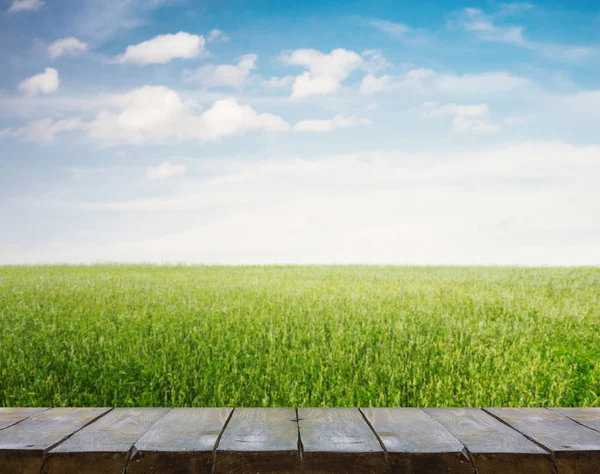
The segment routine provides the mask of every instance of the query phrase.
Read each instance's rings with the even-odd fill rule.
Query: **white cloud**
[[[186,172],[186,166],[182,165],[175,165],[168,161],[165,162],[157,166],[152,167],[148,167],[146,173],[146,178],[149,180],[164,180],[178,176],[183,176]]]
[[[498,26],[495,21],[505,15],[505,11],[501,10],[495,15],[489,15],[477,8],[465,8],[457,17],[457,25],[473,33],[479,38],[486,41],[509,44],[533,51],[552,59],[582,62],[598,55],[599,49],[592,47],[537,42],[527,39],[524,34],[525,29],[521,26]]]
[[[30,96],[34,96],[40,93],[45,94],[50,94],[58,90],[60,82],[58,71],[53,68],[46,68],[44,72],[26,79],[19,84],[19,89],[27,95]]]
[[[459,264],[600,265],[599,227],[600,203],[600,148],[548,142],[505,146],[493,149],[438,155],[396,153],[363,153],[305,158],[279,156],[268,160],[218,163],[207,179],[158,197],[106,203],[62,203],[61,209],[71,206],[71,212],[111,212],[115,215],[142,216],[151,210],[153,219],[176,210],[194,210],[194,224],[182,231],[140,237],[126,241],[118,235],[131,229],[110,227],[110,239],[95,238],[87,245],[65,241],[37,253],[30,248],[3,250],[0,260],[4,263],[121,261],[126,262],[190,262],[235,264],[248,263],[302,263]],[[467,181],[469,186],[456,186],[457,180]]]
[[[174,34],[159,35],[151,39],[135,45],[128,46],[125,53],[117,57],[118,62],[123,63],[131,63],[140,65],[153,64],[165,64],[176,58],[185,59],[189,59],[197,57],[204,53],[205,41],[204,37],[180,31]]]
[[[216,42],[226,42],[230,40],[230,38],[224,34],[221,30],[217,29],[212,29],[209,33],[207,37],[207,41],[211,43]]]
[[[66,54],[70,54],[87,51],[88,47],[86,43],[81,41],[74,37],[70,37],[58,40],[49,45],[47,50],[49,54],[52,58],[56,58]]]
[[[291,98],[300,98],[317,95],[331,94],[337,90],[345,79],[354,71],[364,65],[364,59],[355,52],[343,49],[335,49],[328,54],[312,49],[301,49],[282,56],[282,60],[288,64],[304,67],[309,70],[296,77],[292,90]]]
[[[216,87],[223,86],[236,88],[240,88],[247,80],[252,70],[256,68],[257,55],[253,54],[248,54],[241,57],[237,65],[232,65],[228,64],[222,65],[206,65],[199,68],[185,79],[188,82],[197,82],[204,87]]]
[[[364,95],[370,95],[381,92],[388,89],[392,86],[393,82],[392,77],[388,75],[384,75],[378,78],[371,74],[369,74],[362,79],[360,86],[360,93]]]
[[[76,130],[84,128],[83,122],[78,118],[53,121],[52,119],[47,118],[34,121],[26,126],[17,129],[9,128],[0,130],[0,137],[12,137],[19,138],[26,141],[48,144],[54,142],[57,134]]]
[[[293,76],[285,76],[283,77],[272,77],[268,79],[261,81],[262,85],[268,88],[285,88],[289,87],[294,83],[295,77]]]
[[[45,5],[45,0],[13,0],[11,6],[8,8],[7,13],[15,13],[27,11],[34,11],[38,10]]]
[[[88,126],[88,136],[107,145],[123,143],[132,144],[144,144],[162,142],[169,140],[181,140],[216,141],[229,136],[240,134],[253,129],[258,129],[277,132],[291,128],[280,116],[268,113],[258,113],[248,105],[241,105],[233,98],[216,101],[209,109],[200,114],[195,112],[196,104],[189,101],[183,101],[177,92],[163,86],[145,86],[127,93],[115,96],[109,100],[116,112],[104,109]]]
[[[59,133],[78,129],[84,132],[88,138],[108,147],[122,144],[143,145],[173,141],[217,141],[230,136],[242,134],[251,130],[262,130],[272,132],[288,131],[292,127],[279,116],[269,113],[258,113],[251,106],[240,104],[232,97],[214,102],[212,106],[202,113],[198,112],[199,107],[194,101],[183,101],[177,92],[164,86],[144,86],[126,93],[105,97],[103,103],[104,107],[92,121],[83,122],[79,119],[60,120],[55,122],[50,119],[39,120],[17,130],[11,128],[2,130],[2,136],[15,137],[25,140],[48,142],[53,140],[55,135]]]
[[[486,133],[497,132],[500,128],[489,121],[489,107],[487,104],[465,105],[451,104],[441,105],[431,102],[423,104],[422,113],[423,117],[438,117],[451,116],[453,128],[454,132],[461,133],[465,132]]]
[[[347,116],[342,114],[338,114],[333,119],[327,120],[312,119],[302,120],[295,124],[294,130],[300,132],[329,132],[341,128],[346,128],[363,125],[368,125],[372,123],[370,119],[353,116]]]

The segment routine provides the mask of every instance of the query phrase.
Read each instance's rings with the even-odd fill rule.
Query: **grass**
[[[279,267],[57,266],[53,267],[0,267],[0,406],[343,406],[600,406],[600,268],[566,269],[361,267]]]

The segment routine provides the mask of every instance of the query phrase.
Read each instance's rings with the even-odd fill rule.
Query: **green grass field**
[[[0,267],[0,405],[8,406],[344,406],[600,406],[600,269],[430,268],[388,267],[258,267],[56,266],[58,267]]]

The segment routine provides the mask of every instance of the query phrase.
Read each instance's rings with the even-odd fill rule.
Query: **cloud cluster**
[[[83,246],[67,241],[41,252],[5,252],[0,258],[4,262],[68,261],[73,262],[120,261],[146,262],[265,263],[497,264],[546,265],[600,264],[599,230],[596,223],[600,221],[599,148],[544,142],[501,147],[496,149],[434,155],[392,152],[362,153],[305,158],[276,156],[271,159],[215,162],[207,177],[161,196],[111,202],[65,202],[53,204],[72,211],[110,213],[128,218],[119,230],[128,231],[151,209],[153,219],[179,223],[179,229],[149,236],[146,231],[127,241],[114,239],[114,219],[107,231],[111,236]],[[185,229],[173,211],[192,211],[195,218]],[[470,186],[456,186],[458,180],[468,182]]]
[[[296,77],[293,84],[291,97],[295,99],[318,95],[329,94],[338,90],[344,80],[354,71],[363,66],[364,60],[358,53],[344,49],[335,49],[328,54],[312,49],[298,49],[282,56],[282,60],[288,64],[304,67],[308,70]]]
[[[165,64],[174,59],[189,59],[197,57],[204,53],[205,44],[206,42],[204,37],[200,35],[194,35],[181,31],[175,34],[171,34],[159,35],[151,39],[135,45],[130,45],[123,54],[117,57],[117,61],[121,63],[130,63],[139,65],[156,64]]]
[[[241,105],[233,98],[218,100],[206,111],[199,114],[195,103],[182,100],[178,93],[164,86],[145,86],[125,94],[117,95],[110,99],[111,108],[101,111],[92,122],[88,124],[88,136],[102,143],[110,145],[122,143],[129,144],[144,144],[162,142],[169,140],[179,140],[218,141],[223,138],[255,129],[271,131],[283,131],[291,128],[281,117],[268,113],[259,113],[247,105]]]
[[[34,96],[40,94],[50,94],[55,92],[58,90],[60,83],[59,75],[57,70],[53,68],[46,68],[44,72],[33,76],[23,81],[19,85],[19,89],[28,96]]]

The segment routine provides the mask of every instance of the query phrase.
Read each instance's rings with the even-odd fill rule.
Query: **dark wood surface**
[[[474,470],[465,448],[458,440],[437,421],[422,410],[417,408],[375,408],[361,410],[375,431],[387,451],[388,459],[392,472],[411,474],[434,474],[438,473],[459,474],[473,474]]]
[[[554,467],[549,453],[514,430],[481,410],[470,408],[437,408],[424,410],[439,422],[465,446],[471,455],[478,474],[507,474],[525,472],[533,474],[550,474],[555,472]]]
[[[298,447],[298,431],[296,410],[292,408],[237,408],[233,413],[224,431],[216,449],[215,473],[279,473],[298,472],[300,467],[300,455]]]
[[[432,409],[398,408],[363,409],[291,408],[116,408],[5,408],[0,410],[0,474],[113,474],[285,473],[520,474],[600,474],[600,409],[574,408],[498,408],[482,409],[438,408]]]
[[[22,408],[0,408],[0,431],[17,423],[18,423],[27,418],[42,411],[46,410],[46,408],[29,408],[26,407]]]
[[[116,408],[94,423],[87,426],[76,433],[67,440],[49,451],[44,466],[44,474],[76,474],[80,473],[101,474],[122,474],[126,466],[130,450],[138,439],[161,418],[167,414],[170,409],[160,408]]]
[[[600,432],[600,408],[553,408],[552,410],[556,411],[581,424],[598,432]]]
[[[299,408],[298,415],[304,468],[309,472],[324,473],[344,472],[353,473],[364,473],[387,472],[387,463],[385,454],[381,444],[358,409],[352,408]]]
[[[39,474],[42,468],[43,456],[50,449],[99,417],[108,412],[109,408],[55,408],[37,413],[22,421],[1,431],[0,432],[0,474]]]
[[[142,474],[154,472],[159,473],[181,474],[205,472],[210,474],[213,463],[213,452],[218,438],[232,411],[230,408],[175,408],[155,424],[135,445],[132,452],[132,456],[127,466],[127,474]]]
[[[556,411],[543,408],[492,408],[486,410],[526,436],[552,452],[559,474],[598,474],[600,470],[600,433],[584,426]]]

